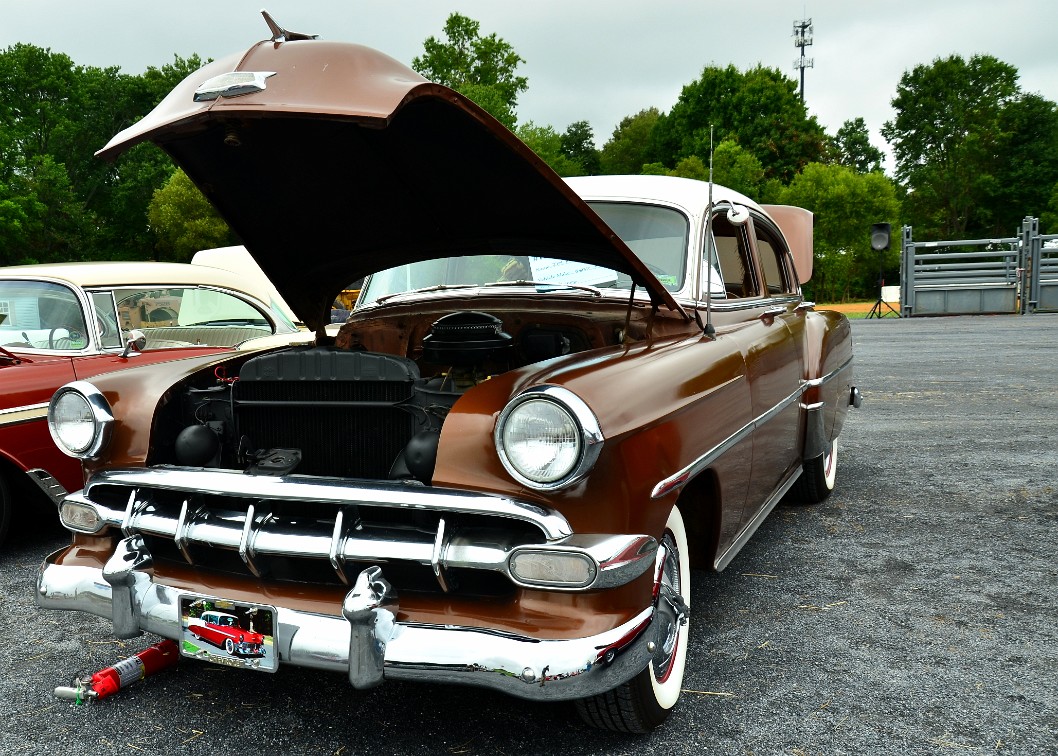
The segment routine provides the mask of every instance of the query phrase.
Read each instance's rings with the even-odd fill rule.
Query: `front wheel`
[[[677,703],[682,687],[686,662],[690,593],[690,574],[686,532],[680,511],[674,507],[668,518],[665,532],[658,549],[654,587],[655,615],[649,631],[654,637],[653,655],[648,666],[634,678],[613,690],[575,702],[581,718],[589,725],[603,729],[631,733],[649,733],[663,723]]]
[[[830,444],[824,454],[803,463],[802,475],[798,480],[794,490],[794,496],[799,501],[810,504],[820,503],[830,496],[834,489],[836,479],[838,455],[836,437]]]
[[[225,640],[224,647],[226,652],[230,655],[234,653],[235,646],[234,645],[233,640],[229,638]]]

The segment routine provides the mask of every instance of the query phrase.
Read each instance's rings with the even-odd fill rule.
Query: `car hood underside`
[[[217,208],[297,314],[314,330],[323,329],[333,297],[347,284],[369,273],[413,261],[468,254],[522,254],[559,257],[620,270],[647,289],[654,303],[676,308],[673,298],[618,237],[540,159],[501,124],[457,92],[429,82],[394,59],[359,45],[306,40],[260,42],[245,53],[209,64],[183,81],[146,118],[117,135],[99,154],[107,159],[142,141],[152,140],[168,153]],[[232,71],[259,72],[264,89],[197,102],[194,92],[212,78]]]

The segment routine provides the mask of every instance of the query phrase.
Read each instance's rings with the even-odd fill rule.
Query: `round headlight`
[[[100,392],[89,383],[77,381],[60,388],[50,402],[48,413],[48,426],[53,439],[61,451],[70,456],[84,459],[96,456],[108,443],[113,417],[110,406]]]
[[[598,454],[602,439],[596,419],[584,402],[567,390],[559,387],[542,387],[528,391],[512,401],[500,416],[496,431],[496,446],[501,461],[510,474],[523,484],[542,490],[556,489],[574,483],[589,471]]]
[[[551,483],[565,477],[575,467],[580,455],[581,445],[578,426],[571,415],[563,408],[550,400],[532,400],[521,403],[513,409],[506,419],[502,431],[502,446],[511,465],[525,478],[538,483]]]

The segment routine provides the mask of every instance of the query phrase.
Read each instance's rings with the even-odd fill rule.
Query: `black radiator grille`
[[[417,429],[412,413],[393,405],[412,399],[418,372],[413,362],[400,357],[320,348],[272,353],[246,362],[240,373],[240,379],[233,387],[238,432],[256,449],[295,448],[302,451],[302,460],[294,472],[300,474],[385,479],[394,461]]]

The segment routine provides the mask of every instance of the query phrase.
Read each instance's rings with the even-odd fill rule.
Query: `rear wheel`
[[[683,683],[686,661],[690,591],[690,578],[686,532],[680,511],[674,507],[666,524],[666,529],[658,550],[655,584],[655,617],[650,630],[654,637],[654,650],[649,665],[633,679],[610,691],[575,702],[581,718],[589,725],[603,729],[632,733],[649,733],[665,721],[678,701]]]
[[[838,456],[836,437],[830,444],[824,454],[803,463],[802,475],[798,480],[794,490],[795,498],[802,502],[811,504],[823,502],[834,490],[836,478]]]

